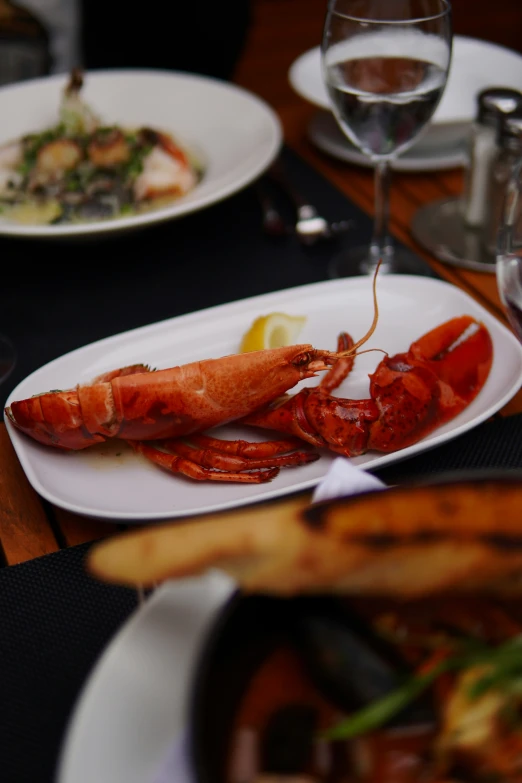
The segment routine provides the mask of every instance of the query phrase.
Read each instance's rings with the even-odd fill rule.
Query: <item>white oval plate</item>
[[[468,159],[466,146],[461,139],[447,143],[427,146],[416,144],[390,163],[391,168],[396,171],[406,172],[439,171],[466,166]],[[332,113],[325,111],[318,111],[309,122],[307,129],[308,137],[319,149],[337,159],[365,167],[374,167],[374,163],[348,140],[341,130]]]
[[[423,137],[422,144],[446,142],[460,138],[466,131],[466,125],[472,121],[476,112],[476,96],[483,89],[490,86],[500,86],[513,88],[522,91],[522,55],[512,50],[487,41],[456,35],[453,40],[453,50],[449,76],[442,98],[433,116],[428,133]],[[330,105],[327,93],[322,79],[320,46],[318,46],[302,54],[294,61],[289,70],[288,77],[292,87],[301,97],[320,108],[329,109]]]
[[[256,317],[273,311],[305,316],[307,320],[298,339],[320,349],[335,348],[339,331],[348,330],[356,340],[367,332],[373,317],[372,278],[364,276],[316,283],[254,297],[192,313],[113,336],[68,353],[27,376],[11,393],[6,404],[52,389],[68,389],[115,368],[142,362],[158,369],[238,352],[241,338]],[[39,444],[14,428],[5,415],[9,435],[28,480],[41,496],[58,506],[86,516],[135,522],[185,517],[249,504],[312,488],[322,479],[336,455],[324,449],[318,461],[295,468],[284,469],[270,482],[263,484],[244,484],[197,481],[167,472],[140,457],[116,440],[100,447],[96,446],[76,452],[66,452]],[[496,413],[519,389],[522,382],[522,346],[508,329],[461,289],[443,281],[415,275],[383,275],[377,285],[379,316],[377,328],[364,348],[378,348],[393,354],[406,350],[412,341],[446,320],[467,313],[483,321],[490,331],[495,348],[491,373],[477,398],[455,418],[414,445],[388,455],[372,451],[352,459],[354,464],[370,471],[440,445],[469,430]],[[355,399],[369,397],[369,374],[375,370],[381,354],[369,351],[358,356],[353,370],[337,391],[338,396]],[[253,428],[223,427],[216,433],[222,437],[237,437],[250,440],[267,440],[271,433]],[[318,378],[303,382],[293,390],[318,382]]]
[[[67,729],[58,765],[57,783],[152,783],[169,750],[185,728],[194,669],[201,646],[216,614],[234,591],[234,585],[225,575],[215,571],[201,577],[165,583],[128,619],[103,652],[80,694]]]
[[[275,112],[262,100],[245,90],[229,83],[200,75],[154,70],[133,70],[87,71],[82,96],[104,123],[133,126],[148,125],[171,133],[199,156],[205,167],[204,177],[194,190],[168,206],[143,214],[77,224],[49,225],[22,225],[0,217],[0,235],[38,238],[81,237],[113,233],[137,228],[189,214],[226,198],[250,183],[268,167],[279,151],[282,143],[281,125]],[[59,107],[63,89],[69,76],[61,74],[7,86],[0,90],[0,145],[28,133],[40,131],[57,124]]]

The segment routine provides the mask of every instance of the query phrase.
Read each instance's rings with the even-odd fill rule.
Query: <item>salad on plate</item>
[[[23,224],[58,224],[96,221],[141,213],[162,207],[186,195],[195,188],[204,175],[203,166],[166,130],[143,126],[130,128],[103,122],[81,96],[84,80],[82,71],[75,69],[72,73],[63,93],[56,125],[11,141],[0,147],[0,215]]]

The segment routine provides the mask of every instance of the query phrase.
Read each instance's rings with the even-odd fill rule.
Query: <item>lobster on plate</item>
[[[492,340],[485,326],[470,316],[461,316],[442,324],[413,343],[405,353],[383,358],[370,378],[370,398],[365,400],[340,399],[330,394],[350,371],[359,346],[368,339],[376,324],[377,312],[369,333],[355,344],[345,333],[340,337],[337,352],[317,350],[309,345],[298,345],[210,359],[164,370],[152,371],[144,365],[135,365],[103,374],[90,383],[65,391],[53,391],[11,403],[5,413],[14,426],[42,444],[75,451],[115,437],[126,441],[132,448],[165,469],[194,479],[256,483],[272,480],[281,467],[303,465],[320,457],[308,446],[325,447],[350,457],[372,449],[389,453],[413,444],[461,412],[479,393],[488,377],[493,357]],[[204,432],[232,421],[283,432],[291,438],[260,443],[217,440]],[[320,386],[304,389],[292,397],[285,394],[297,383],[328,369]]]
[[[489,374],[493,358],[492,338],[485,326],[470,316],[464,315],[445,322],[411,344],[407,352],[384,357],[370,376],[370,398],[361,400],[343,399],[330,394],[350,372],[355,356],[350,354],[351,338],[345,333],[340,334],[338,346],[342,358],[327,374],[317,388],[307,388],[292,396],[286,395],[244,418],[243,423],[273,430],[298,437],[316,447],[324,447],[347,457],[358,456],[368,451],[393,452],[411,445],[452,419],[467,407],[481,390]]]

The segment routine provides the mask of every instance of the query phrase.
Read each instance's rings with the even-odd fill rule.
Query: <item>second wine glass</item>
[[[375,164],[375,214],[373,235],[369,246],[356,247],[333,259],[329,270],[331,278],[373,273],[382,258],[381,272],[414,272],[418,266],[412,255],[395,249],[388,234],[390,164],[398,155],[412,146],[431,120],[445,88],[451,60],[452,40],[451,10],[448,0],[329,0],[321,48],[323,77],[333,113],[344,134]]]
[[[510,324],[517,338],[522,342],[522,157],[514,166],[508,179],[504,194],[498,237],[496,260],[496,276],[499,295]]]

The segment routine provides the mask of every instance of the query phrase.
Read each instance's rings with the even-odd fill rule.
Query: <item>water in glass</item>
[[[322,72],[332,111],[340,127],[349,140],[375,163],[375,219],[373,236],[369,247],[353,249],[333,261],[330,271],[332,277],[373,272],[379,260],[384,261],[380,271],[411,271],[408,264],[402,269],[387,233],[389,165],[400,153],[410,148],[431,120],[446,85],[451,58],[452,34],[450,7],[446,0],[352,0],[329,0],[321,49]]]

